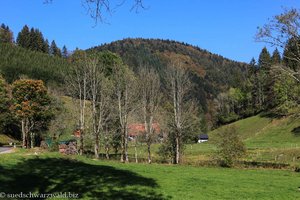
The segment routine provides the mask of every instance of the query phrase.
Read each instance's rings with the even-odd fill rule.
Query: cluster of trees
[[[52,104],[51,98],[48,94],[47,90],[42,80],[21,79],[16,81],[10,85],[6,83],[4,79],[0,76],[0,92],[1,102],[0,111],[1,109],[0,118],[1,125],[0,128],[0,132],[12,135],[16,138],[22,139],[22,146],[25,148],[31,148],[35,146],[35,145],[39,145],[41,134],[47,130],[49,123],[54,116],[53,111],[54,106]]]
[[[173,158],[173,163],[179,163],[181,159],[181,155],[183,151],[183,146],[186,141],[187,136],[194,132],[200,121],[199,114],[195,108],[196,104],[189,97],[191,86],[189,78],[189,74],[181,65],[180,61],[173,62],[166,70],[166,77],[163,81],[167,83],[167,87],[163,87],[161,83],[162,81],[156,70],[147,66],[141,66],[139,71],[136,75],[122,61],[120,57],[110,52],[92,52],[88,53],[78,50],[70,58],[72,66],[67,79],[69,95],[73,97],[79,108],[78,117],[78,128],[81,133],[79,153],[84,153],[84,141],[85,135],[89,135],[93,137],[95,158],[98,158],[100,149],[100,142],[102,140],[109,158],[107,148],[117,141],[121,148],[121,161],[125,162],[129,161],[127,148],[128,146],[128,129],[129,121],[135,116],[140,116],[135,119],[145,125],[144,140],[148,147],[148,162],[151,163],[151,145],[155,137],[154,122],[164,124],[159,116],[165,114],[166,124],[165,133],[167,142],[163,145],[169,145],[167,154]],[[162,107],[162,98],[168,103]],[[91,120],[87,121],[87,114]]]
[[[42,33],[39,29],[33,28],[29,28],[26,24],[22,29],[18,34],[15,42],[14,40],[13,33],[6,24],[2,24],[0,30],[0,44],[15,44],[26,49],[33,51],[45,53],[54,56],[62,57],[66,58],[69,54],[67,49],[65,45],[63,46],[62,50],[57,46],[55,41],[53,39],[50,45],[48,39],[45,39]]]
[[[57,46],[54,40],[53,39],[50,45],[47,39],[44,39],[44,37],[41,31],[37,29],[33,28],[30,29],[26,24],[19,33],[16,40],[16,44],[21,47],[34,51],[46,53],[55,56],[62,57],[67,57],[68,55],[67,49],[66,46],[63,46],[63,50],[61,52],[61,49],[57,47]]]
[[[259,57],[258,64],[258,69],[254,72],[255,87],[253,88],[256,95],[254,100],[254,104],[258,110],[265,110],[272,111],[276,114],[280,115],[284,115],[288,114],[290,109],[296,107],[300,102],[300,98],[299,100],[300,92],[299,83],[292,77],[276,69],[279,66],[284,66],[288,69],[293,70],[297,70],[297,63],[295,66],[295,62],[289,59],[288,60],[289,54],[294,54],[293,49],[288,46],[292,43],[288,42],[288,45],[284,47],[283,57],[276,48],[271,56],[266,48],[263,49]]]
[[[300,95],[300,90],[299,81],[288,74],[278,70],[278,66],[286,66],[286,68],[293,71],[296,70],[299,65],[295,61],[288,59],[288,55],[297,53],[290,47],[290,41],[285,48],[282,57],[277,48],[273,51],[272,56],[269,52],[266,47],[263,48],[259,56],[257,64],[254,58],[250,61],[248,72],[248,79],[241,83],[239,87],[231,87],[228,91],[220,93],[215,101],[218,111],[218,120],[219,124],[227,123],[261,112],[268,112],[280,116],[289,114],[291,110],[299,105],[300,101],[299,97]]]
[[[275,16],[266,24],[258,30],[256,37],[258,41],[265,42],[283,50],[282,56],[277,48],[273,51],[272,56],[264,46],[259,56],[257,65],[253,58],[250,64],[248,79],[240,88],[235,88],[234,97],[228,99],[233,100],[243,108],[232,112],[228,111],[225,114],[232,113],[237,116],[239,111],[247,110],[251,113],[255,113],[263,111],[278,115],[286,115],[293,112],[300,104],[300,37],[299,33],[300,29],[300,12],[296,9],[291,9],[283,11],[283,13]],[[231,91],[229,90],[227,96],[230,96]]]

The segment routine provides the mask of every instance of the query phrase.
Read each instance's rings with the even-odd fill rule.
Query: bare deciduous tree
[[[154,118],[158,109],[161,97],[160,91],[161,87],[160,82],[160,78],[157,72],[153,69],[146,68],[142,68],[139,73],[140,83],[139,85],[140,89],[140,93],[141,97],[140,98],[142,106],[143,116],[145,128],[146,139],[148,155],[148,162],[150,165],[151,161],[151,144],[152,144],[155,132],[153,125],[154,121]]]
[[[100,136],[105,130],[105,126],[107,122],[111,116],[111,106],[110,108],[111,101],[112,85],[108,78],[104,75],[105,66],[96,58],[91,58],[87,60],[87,64],[89,71],[89,88],[90,86],[89,98],[91,102],[91,106],[92,124],[92,130],[94,138],[94,148],[95,158],[99,158],[100,142]]]
[[[190,97],[189,93],[192,87],[192,84],[189,78],[189,74],[187,70],[183,68],[179,60],[174,60],[168,68],[166,73],[167,87],[169,93],[172,100],[172,118],[173,118],[169,124],[171,132],[174,134],[175,142],[175,154],[174,163],[180,163],[183,143],[183,138],[186,133],[186,130],[190,128],[194,121],[194,117],[196,116],[195,112],[197,112],[197,107],[194,101]]]
[[[87,106],[88,84],[88,74],[89,70],[88,67],[85,62],[87,58],[85,52],[81,51],[76,51],[78,52],[75,52],[72,58],[73,63],[71,68],[66,79],[67,90],[68,90],[70,95],[74,98],[75,102],[80,106],[76,107],[79,109],[78,124],[78,128],[80,132],[79,154],[82,155],[84,150],[84,138],[86,123],[85,125],[86,120],[85,119]]]
[[[115,93],[117,101],[117,111],[118,115],[121,134],[121,162],[127,162],[129,161],[127,147],[128,149],[128,118],[131,113],[136,109],[136,81],[132,71],[131,71],[125,66],[121,64],[116,64],[115,67],[114,65]]]

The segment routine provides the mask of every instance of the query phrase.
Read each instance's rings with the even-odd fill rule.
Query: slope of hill
[[[63,83],[63,71],[68,69],[68,63],[65,59],[39,52],[32,51],[15,45],[9,44],[0,44],[0,72],[9,83],[10,83],[17,79],[21,76],[24,76],[35,79],[40,79],[48,83],[52,83],[59,84]]]
[[[198,99],[205,111],[211,111],[212,100],[220,91],[224,91],[230,87],[238,87],[242,81],[246,79],[248,64],[233,61],[194,46],[174,41],[155,39],[144,39],[139,38],[135,39],[126,39],[114,42],[89,49],[88,51],[102,51],[107,50],[119,54],[125,63],[131,67],[136,72],[140,66],[144,65],[156,68],[162,76],[162,72],[169,61],[175,58],[179,58],[184,64],[193,74],[193,81],[196,85],[194,94]]]
[[[233,123],[223,126],[211,132],[210,133],[210,137],[215,138],[214,133],[223,129],[226,127],[233,125],[236,127],[238,132],[240,136],[246,143],[247,147],[268,148],[291,148],[300,146],[300,122],[299,118],[290,117],[278,118],[270,118],[260,115],[255,116],[251,117],[237,121]]]

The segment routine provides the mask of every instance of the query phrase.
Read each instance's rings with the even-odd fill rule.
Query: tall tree
[[[3,43],[8,43],[12,44],[14,42],[13,33],[9,28],[9,27],[4,24],[1,24],[0,29],[0,44]]]
[[[45,53],[49,54],[50,52],[50,48],[48,39],[46,39],[44,43],[44,47],[43,48]]]
[[[35,29],[33,27],[30,29],[29,38],[30,42],[29,47],[30,50],[34,51],[38,51],[37,42],[38,38],[38,34],[37,36]]]
[[[127,66],[123,64],[122,60],[117,56],[118,60],[114,61],[113,68],[113,72],[115,91],[114,89],[115,94],[115,98],[117,103],[117,109],[119,124],[120,133],[121,137],[121,157],[120,162],[129,162],[128,155],[128,120],[133,111],[136,109],[137,97],[136,93],[137,91],[137,84],[136,79],[133,73]]]
[[[196,103],[191,100],[190,93],[192,86],[189,76],[189,72],[186,70],[178,59],[175,59],[171,61],[170,65],[167,69],[166,75],[167,89],[172,102],[172,110],[171,114],[172,118],[169,123],[169,127],[171,136],[169,136],[173,139],[175,148],[173,162],[176,164],[180,163],[184,144],[184,139],[189,132],[189,130],[194,124],[194,119],[198,116],[197,112]]]
[[[87,56],[85,51],[80,50],[76,50],[73,55],[69,58],[71,63],[71,67],[69,71],[68,76],[66,76],[67,89],[69,94],[70,95],[75,99],[75,103],[79,106],[77,106],[79,114],[78,117],[78,128],[80,132],[80,135],[79,154],[82,155],[84,151],[84,138],[86,126],[86,113],[87,109],[88,89],[88,79],[89,71],[88,67],[85,62],[87,60]]]
[[[15,112],[21,122],[22,134],[22,143],[23,147],[33,147],[34,143],[35,131],[36,131],[44,127],[49,121],[52,117],[51,109],[50,105],[51,101],[47,93],[47,89],[44,84],[42,80],[28,80],[22,79],[15,81],[12,85],[12,91],[13,103],[12,108]]]
[[[259,87],[258,91],[259,103],[259,104],[262,109],[266,109],[268,106],[267,107],[265,103],[266,103],[270,96],[269,96],[272,85],[272,80],[271,71],[272,62],[270,54],[266,47],[264,47],[261,52],[259,56],[258,63],[259,68],[258,75],[257,83]]]
[[[61,57],[61,51],[57,46],[54,40],[52,40],[50,47],[50,51],[49,49],[50,55]]]
[[[279,50],[277,48],[273,51],[272,58],[271,56],[272,63],[273,65],[277,65],[281,63],[281,56]]]
[[[112,117],[112,99],[113,87],[111,77],[106,77],[106,67],[112,67],[110,66],[105,66],[105,56],[102,52],[102,54],[89,56],[87,59],[86,64],[88,68],[89,72],[88,78],[89,94],[89,98],[91,102],[92,112],[91,110],[92,124],[92,130],[94,138],[94,149],[95,157],[99,158],[100,145],[100,141],[101,133],[103,136],[105,131],[107,134],[107,126],[106,126]]]
[[[17,40],[16,40],[18,45],[24,48],[29,49],[30,45],[30,31],[28,26],[26,25],[22,28],[21,32],[18,33]]]
[[[253,57],[249,63],[250,68],[249,71],[249,76],[253,75],[256,71],[257,69],[257,64],[255,58]]]
[[[287,43],[285,47],[284,46],[283,59],[284,63],[286,66],[294,71],[300,71],[300,37],[298,38],[290,38]]]
[[[141,95],[140,100],[141,101],[144,121],[145,130],[147,147],[148,155],[148,163],[150,164],[152,159],[151,158],[151,145],[153,141],[155,130],[153,126],[154,121],[157,114],[158,109],[160,102],[161,96],[160,91],[161,87],[160,82],[160,78],[157,72],[153,69],[146,68],[142,68],[139,73],[139,77],[140,95]]]
[[[65,45],[64,45],[62,49],[62,56],[63,58],[67,58],[69,54],[68,55],[68,51]]]
[[[270,69],[271,65],[271,57],[269,52],[266,47],[264,47],[261,52],[259,56],[258,63],[259,68],[266,71]]]
[[[35,40],[34,44],[35,46],[35,50],[39,52],[47,53],[47,46],[45,44],[46,42],[42,33],[42,32],[37,29],[35,29]]]

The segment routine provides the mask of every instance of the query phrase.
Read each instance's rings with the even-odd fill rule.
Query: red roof
[[[128,127],[128,135],[134,137],[145,132],[145,125],[142,123],[132,123],[134,124],[129,124]],[[158,123],[153,123],[152,126],[154,130],[155,133],[159,133],[160,131],[160,127]]]
[[[80,138],[81,133],[82,132],[78,129],[74,131],[73,134],[75,137]]]

